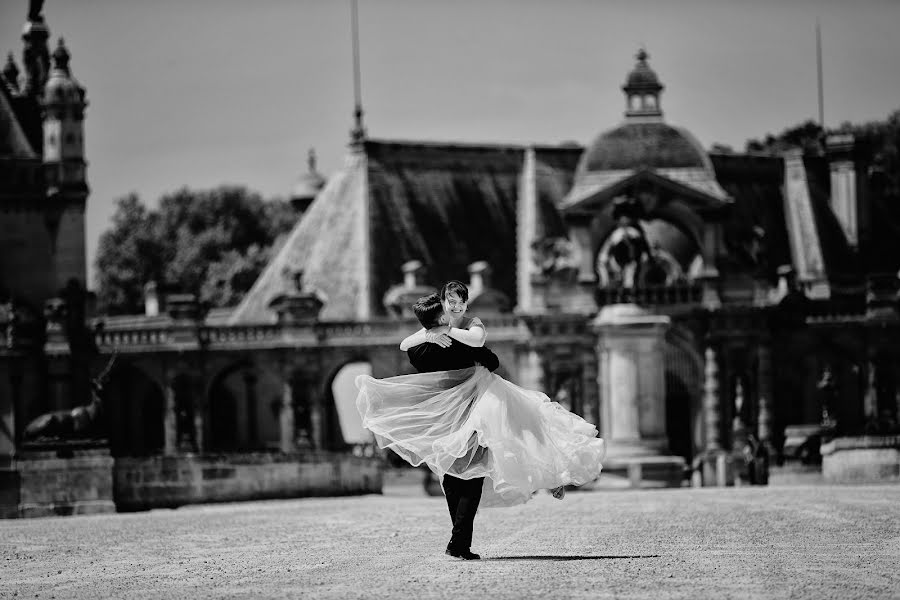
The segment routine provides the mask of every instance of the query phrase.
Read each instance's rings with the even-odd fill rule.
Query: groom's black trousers
[[[484,478],[464,479],[457,478],[446,474],[443,478],[443,487],[453,525],[452,534],[448,549],[457,552],[469,551],[472,543],[473,527],[474,520],[481,497]]]

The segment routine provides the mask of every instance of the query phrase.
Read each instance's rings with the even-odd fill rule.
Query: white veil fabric
[[[485,477],[480,507],[511,506],[527,502],[537,490],[588,483],[599,477],[605,452],[604,441],[598,437],[596,427],[548,398],[545,394],[519,387],[480,366],[467,369],[408,375],[382,379],[361,375],[355,380],[359,391],[356,403],[364,426],[372,432],[378,445],[392,450],[413,466],[425,465],[441,479],[447,474],[464,479]]]

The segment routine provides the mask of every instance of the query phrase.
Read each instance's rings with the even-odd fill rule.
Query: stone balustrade
[[[596,301],[599,306],[633,303],[644,306],[651,306],[689,304],[699,304],[702,298],[702,286],[694,284],[685,284],[667,286],[663,285],[645,286],[630,289],[617,287],[603,288],[596,288]]]
[[[254,348],[304,347],[391,346],[398,344],[401,339],[419,327],[414,320],[381,318],[363,322],[322,322],[244,325],[214,325],[174,323],[168,326],[155,323],[150,327],[132,322],[121,324],[112,322],[97,330],[94,337],[99,348],[118,349],[124,353],[166,351],[174,347],[196,346],[212,350],[224,350]],[[525,334],[520,321],[515,314],[490,315],[484,319],[492,341],[516,341]]]

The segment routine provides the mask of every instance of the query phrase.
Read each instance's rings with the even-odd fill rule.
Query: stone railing
[[[145,352],[164,351],[176,347],[182,349],[193,346],[214,350],[228,350],[238,348],[318,347],[368,346],[395,345],[404,337],[420,327],[415,320],[379,318],[364,322],[323,322],[241,325],[209,325],[174,322],[167,326],[155,323],[151,326],[130,322],[126,324],[109,323],[95,332],[95,341],[100,348],[117,349],[122,352]],[[513,314],[486,315],[484,320],[491,333],[491,340],[498,341],[517,338],[522,331],[519,318]]]
[[[680,284],[668,286],[663,285],[647,286],[636,288],[597,288],[595,293],[597,305],[602,306],[611,304],[630,303],[653,306],[663,305],[696,304],[702,300],[702,286],[695,284]]]
[[[239,325],[235,326],[225,326],[203,327],[198,330],[198,339],[205,345],[236,344],[254,344],[278,341],[284,339],[284,331],[287,327],[276,325]],[[308,332],[312,332],[312,327],[306,327]]]
[[[127,329],[105,329],[95,332],[95,340],[97,345],[101,347],[116,347],[159,346],[168,344],[173,330],[169,328],[129,328]]]

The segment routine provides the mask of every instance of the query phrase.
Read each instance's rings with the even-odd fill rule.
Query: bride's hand
[[[435,343],[436,344],[443,348],[449,347],[452,343],[452,339],[446,333],[448,328],[446,326],[442,326],[426,331],[425,336],[427,342]]]

